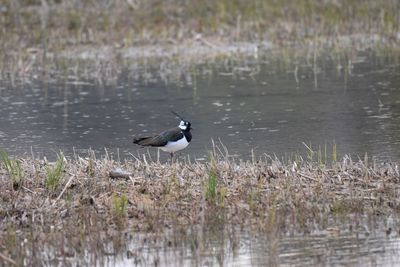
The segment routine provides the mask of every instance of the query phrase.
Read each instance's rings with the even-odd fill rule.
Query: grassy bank
[[[355,34],[378,34],[395,38],[399,31],[399,2],[394,0],[364,1],[265,1],[261,0],[245,1],[238,0],[198,1],[183,1],[179,0],[167,1],[152,0],[148,1],[55,1],[40,0],[24,1],[5,1],[1,6],[3,17],[0,24],[3,38],[10,41],[2,45],[16,44],[21,48],[36,46],[44,46],[52,50],[63,49],[68,46],[81,45],[103,44],[125,46],[171,42],[178,43],[192,38],[199,33],[206,37],[226,39],[232,41],[251,41],[270,40],[276,43],[292,41],[300,41],[321,36],[333,37]]]
[[[191,245],[195,251],[204,242],[204,228],[212,236],[229,227],[250,229],[268,236],[271,240],[285,234],[321,232],[352,232],[369,234],[368,229],[398,234],[399,228],[398,223],[400,206],[399,197],[399,169],[397,163],[378,164],[366,158],[355,162],[347,157],[328,166],[321,163],[304,161],[300,158],[286,163],[267,157],[247,162],[235,162],[214,154],[207,163],[190,163],[162,164],[144,159],[121,162],[105,157],[97,160],[93,154],[86,158],[67,159],[61,155],[56,163],[30,158],[9,159],[3,152],[0,168],[0,185],[2,189],[0,201],[0,250],[2,258],[18,265],[56,264],[69,259],[80,259],[86,252],[91,256],[83,260],[92,262],[109,253],[126,253],[127,245],[135,233],[150,233],[162,236],[168,232],[176,236],[188,236],[193,229],[203,229],[200,233],[191,236]],[[177,239],[172,238],[165,241],[168,246],[177,245]],[[391,225],[385,224],[389,217],[395,221]],[[377,227],[382,222],[385,227]]]
[[[227,0],[209,1],[162,1],[156,0],[146,1],[128,0],[106,1],[11,1],[7,0],[0,5],[1,18],[0,23],[0,69],[3,79],[49,78],[61,73],[65,76],[89,73],[89,76],[103,76],[109,79],[121,72],[123,67],[139,64],[148,65],[151,58],[167,58],[161,64],[167,66],[172,61],[179,65],[221,57],[245,55],[257,56],[263,49],[305,47],[312,50],[324,48],[336,53],[338,50],[379,49],[398,51],[400,17],[398,11],[400,7],[398,1],[387,0],[373,1],[265,1],[261,0],[247,1],[231,1]],[[160,65],[159,59],[155,63]]]

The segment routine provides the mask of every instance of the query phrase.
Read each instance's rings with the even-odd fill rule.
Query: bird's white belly
[[[185,137],[175,142],[170,142],[170,141],[163,147],[161,147],[162,150],[170,153],[174,153],[175,152],[183,149],[187,147],[189,143],[189,141],[188,143]]]

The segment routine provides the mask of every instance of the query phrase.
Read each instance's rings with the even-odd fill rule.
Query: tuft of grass
[[[21,167],[20,163],[18,160],[10,159],[7,152],[5,150],[1,149],[0,150],[0,154],[3,162],[6,168],[8,174],[11,179],[13,188],[16,189],[20,186],[23,180],[23,171]]]
[[[88,163],[88,165],[86,171],[90,177],[94,177],[95,173],[95,166],[94,166],[95,164],[93,159],[91,158],[89,158]]]
[[[206,186],[205,196],[207,201],[211,202],[215,202],[217,195],[217,177],[215,173],[213,172],[209,172],[209,173]]]
[[[118,217],[122,217],[125,215],[127,208],[128,200],[125,194],[123,194],[120,196],[118,196],[114,194],[113,197],[113,208],[114,214]]]
[[[307,157],[310,162],[312,162],[314,160],[314,156],[316,153],[312,148],[311,142],[308,146],[304,141],[303,144],[307,149]]]
[[[333,200],[331,205],[330,206],[330,210],[333,214],[337,215],[341,215],[344,216],[349,214],[350,213],[362,213],[364,208],[363,204],[363,200],[357,199],[358,198],[351,199],[353,198],[349,198],[345,199],[337,199]]]
[[[333,145],[332,159],[333,163],[336,163],[337,161],[337,146],[335,142]]]
[[[48,168],[47,171],[47,177],[45,183],[46,188],[49,190],[54,192],[56,190],[60,183],[62,178],[65,166],[63,153],[60,153],[57,160],[56,165],[52,168]]]
[[[205,199],[210,203],[221,206],[224,206],[224,201],[227,194],[227,189],[223,186],[218,184],[218,178],[216,172],[212,171],[208,171],[208,177],[207,182],[205,186]]]
[[[326,143],[325,142],[323,149],[319,144],[318,149],[319,150],[314,150],[311,143],[307,145],[304,141],[302,144],[306,147],[307,151],[307,158],[308,162],[313,162],[317,163],[321,166],[326,166],[328,163],[328,148]],[[337,162],[337,147],[336,143],[333,143],[332,148],[332,152],[333,153],[329,154],[331,160],[331,164],[336,164]]]

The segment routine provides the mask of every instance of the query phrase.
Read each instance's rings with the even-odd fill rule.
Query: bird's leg
[[[174,162],[174,155],[172,151],[170,154],[171,160],[171,164],[175,163]]]

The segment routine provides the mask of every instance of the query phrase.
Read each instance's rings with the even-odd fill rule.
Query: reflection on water
[[[192,121],[194,138],[188,149],[181,154],[204,159],[210,146],[210,140],[220,138],[231,154],[243,157],[249,156],[252,148],[258,153],[282,155],[293,152],[305,152],[304,142],[316,148],[327,146],[329,152],[336,142],[340,155],[347,153],[363,156],[367,152],[383,159],[398,158],[400,153],[400,65],[394,65],[386,59],[367,55],[361,55],[352,60],[352,65],[344,67],[328,57],[323,57],[314,64],[304,59],[286,63],[278,59],[245,61],[245,67],[239,67],[226,61],[220,64],[198,66],[193,77],[167,84],[163,82],[163,77],[137,81],[130,78],[135,74],[125,71],[114,85],[100,85],[94,81],[81,81],[74,77],[69,77],[66,82],[57,80],[46,83],[36,81],[13,88],[4,80],[0,87],[0,145],[17,154],[32,151],[41,155],[54,155],[54,151],[63,150],[68,154],[72,154],[73,148],[80,149],[92,148],[101,152],[105,147],[115,152],[118,148],[121,156],[147,152],[131,145],[132,135],[151,134],[178,124],[169,110],[174,109]]]
[[[213,212],[191,225],[172,225],[166,232],[154,230],[148,233],[136,232],[135,228],[113,229],[112,223],[97,220],[90,216],[93,220],[88,220],[74,230],[68,236],[61,231],[42,233],[41,238],[21,241],[22,253],[27,263],[33,266],[187,266],[399,266],[400,262],[400,218],[373,214],[368,215],[352,214],[327,216],[327,225],[322,226],[309,217],[304,228],[294,223],[284,230],[281,224],[272,224],[267,231],[257,231],[258,227],[265,227],[270,219],[250,225],[238,223],[233,224],[236,218],[226,221]],[[90,229],[85,236],[82,229]],[[205,209],[206,213],[212,211]],[[38,241],[40,246],[35,245]]]
[[[397,266],[400,262],[400,241],[399,237],[361,235],[348,233],[340,235],[310,235],[288,236],[277,239],[253,235],[242,236],[240,240],[233,241],[229,239],[209,242],[208,247],[200,249],[196,247],[197,243],[193,242],[179,245],[174,244],[175,237],[160,239],[152,238],[151,236],[134,239],[126,249],[126,253],[116,257],[105,265],[126,266],[136,265],[141,266],[260,266],[369,266]]]

